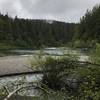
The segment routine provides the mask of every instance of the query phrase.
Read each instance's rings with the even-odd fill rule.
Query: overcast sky
[[[91,8],[97,4],[100,4],[100,0],[0,0],[0,12],[4,14],[7,13],[11,16],[13,17],[17,15],[18,17],[23,18],[40,19],[50,19],[62,21],[69,22],[79,22],[80,18],[80,17],[84,15],[87,9],[93,9]]]

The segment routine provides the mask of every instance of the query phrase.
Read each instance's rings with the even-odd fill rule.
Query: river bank
[[[34,68],[32,70],[31,66],[32,67],[31,63],[32,64],[31,62],[36,60],[36,59],[38,56],[47,57],[49,56],[57,58],[58,57],[68,56],[69,54],[73,55],[78,56],[80,61],[84,61],[88,60],[88,56],[80,52],[81,51],[72,50],[68,48],[63,48],[65,47],[61,48],[56,48],[52,47],[54,48],[46,48],[42,50],[12,50],[9,52],[14,52],[19,55],[12,55],[0,57],[0,75],[9,74],[15,73],[28,72],[32,71]]]
[[[46,48],[43,50],[15,50],[11,52],[15,52],[19,54],[17,55],[12,55],[8,56],[0,57],[0,75],[4,75],[18,73],[26,72],[30,72],[34,70],[34,61],[38,59],[35,58],[40,57],[41,60],[44,57],[51,57],[56,58],[66,56],[70,55],[68,54],[73,54],[75,57],[78,56],[78,59],[81,61],[86,61],[90,58],[88,56],[83,53],[79,52],[81,51],[72,50],[68,48]],[[42,79],[42,75],[30,74],[32,75],[26,75],[22,76],[24,75],[10,77],[6,77],[0,78],[0,87],[9,86],[11,86],[11,83],[12,85],[13,83],[12,87],[14,87],[13,85],[19,84],[21,83],[19,82],[24,82],[25,84],[29,83],[28,84],[32,82],[39,81]],[[36,95],[32,89],[31,92],[28,93],[28,95],[32,95],[33,97],[34,93]],[[33,62],[33,69],[31,64],[31,62],[32,60]],[[27,95],[26,93],[25,95]]]

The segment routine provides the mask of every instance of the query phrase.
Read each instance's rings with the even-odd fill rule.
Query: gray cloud
[[[65,4],[67,4],[66,0],[37,0],[39,1],[33,4],[33,2],[32,4],[30,0],[28,0],[29,2],[24,2],[24,0],[21,0],[23,8],[24,7],[25,8],[26,8],[26,9],[28,11],[32,13],[35,12],[40,14],[43,13],[49,14],[53,14],[56,15],[54,14],[64,13],[65,11],[65,9],[67,5]],[[26,7],[28,5],[26,4],[31,4],[29,8],[28,6],[27,8]]]
[[[12,14],[15,14],[16,10],[13,6],[12,6],[14,2],[11,0],[8,1],[10,2],[6,2],[6,0],[5,0],[1,2],[0,3],[0,11],[4,13],[4,12],[7,13],[8,12]],[[0,0],[0,1],[1,1],[2,0]],[[14,11],[15,11],[15,12],[14,13]]]
[[[87,9],[90,9],[95,5],[99,3],[100,3],[100,0],[0,0],[0,8],[1,12],[6,13],[7,13],[8,11],[9,15],[13,16],[18,15],[20,17],[28,18],[41,19],[52,19],[64,21],[69,22],[79,22],[80,17],[84,15]]]

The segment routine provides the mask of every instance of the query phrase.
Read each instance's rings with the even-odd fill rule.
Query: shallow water
[[[12,73],[17,73],[33,71],[31,69],[31,61],[35,59],[36,55],[49,56],[55,57],[66,56],[69,54],[77,55],[78,56],[80,61],[84,61],[88,60],[88,56],[77,50],[70,50],[72,49],[61,47],[63,48],[56,48],[52,47],[54,48],[46,48],[42,50],[14,50],[10,52],[15,52],[21,54],[19,55],[15,55],[14,57],[14,55],[2,57],[0,57],[0,75],[2,75]]]
[[[90,58],[88,56],[79,51],[68,49],[70,48],[58,48],[52,47],[54,48],[46,48],[42,50],[13,50],[13,52],[16,52],[20,54],[21,55],[12,56],[0,57],[0,72],[1,76],[3,74],[15,73],[18,72],[18,73],[27,71],[31,71],[32,69],[29,67],[31,66],[30,61],[31,60],[35,57],[34,56],[42,53],[43,55],[56,56],[61,56],[69,54],[73,54],[78,56],[80,61],[86,61]],[[15,84],[15,85],[20,83],[22,82],[27,84],[33,82],[40,81],[42,79],[42,75],[27,75],[23,76],[16,76],[10,77],[0,78],[0,88],[1,88],[5,86],[11,87],[10,86],[12,85],[10,84]],[[27,93],[29,95],[33,95],[38,92],[36,92],[36,91],[32,89],[32,90]]]
[[[11,92],[18,88],[18,87],[25,86],[29,86],[30,84],[30,87],[33,83],[36,87],[37,85],[37,83],[41,81],[42,77],[41,73],[40,75],[30,75],[20,76],[16,76],[10,77],[0,78],[0,91],[4,91],[4,88],[2,87],[5,87]],[[28,88],[22,89],[23,90],[18,93],[18,94],[22,96],[39,96],[40,92],[40,91],[34,88],[34,87],[32,88],[33,87],[30,88],[26,89]]]

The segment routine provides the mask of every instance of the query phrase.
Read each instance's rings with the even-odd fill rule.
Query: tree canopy
[[[75,24],[73,23],[66,23],[57,21],[47,20],[39,20],[25,19],[21,19],[17,18],[17,16],[14,18],[9,17],[7,14],[5,15],[0,14],[0,42],[5,42],[9,43],[22,47],[31,47],[31,48],[47,46],[60,46],[62,44],[66,44],[71,41],[75,32]]]
[[[92,10],[87,10],[86,14],[84,14],[86,15],[82,17],[80,21],[79,30],[79,37],[85,40],[98,40],[96,41],[100,42],[100,5],[95,6]]]

